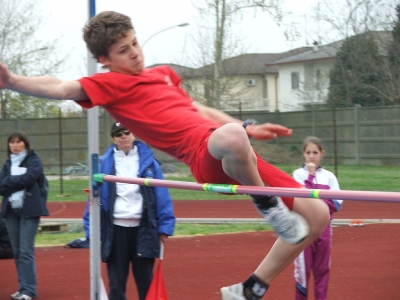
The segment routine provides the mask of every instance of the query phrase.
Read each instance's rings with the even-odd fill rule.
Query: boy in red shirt
[[[249,137],[264,140],[290,135],[293,131],[283,126],[268,123],[258,125],[252,120],[242,122],[218,110],[204,106],[190,98],[181,87],[181,79],[173,70],[166,66],[149,69],[144,69],[143,54],[129,17],[119,13],[109,11],[100,13],[89,21],[84,30],[84,39],[89,49],[96,59],[111,72],[97,74],[74,81],[62,81],[50,76],[32,77],[18,76],[9,72],[5,65],[0,63],[0,87],[37,97],[62,100],[67,99],[74,100],[85,108],[101,106],[126,128],[151,145],[173,156],[188,165],[197,181],[202,182],[251,185],[253,186],[302,187],[288,175],[265,162],[255,153],[250,144]],[[220,289],[222,300],[254,300],[261,299],[275,277],[306,247],[319,236],[329,221],[328,208],[319,199],[282,198],[271,196],[252,196],[255,206],[279,236],[276,242],[258,268],[244,282]]]

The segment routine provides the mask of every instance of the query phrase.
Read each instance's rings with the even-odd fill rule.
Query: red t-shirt
[[[192,100],[180,86],[182,80],[172,69],[166,66],[162,66],[149,69],[144,69],[142,73],[136,76],[123,74],[114,72],[98,73],[90,77],[85,77],[79,80],[89,99],[88,101],[77,101],[77,103],[86,108],[101,106],[115,119],[141,139],[158,149],[171,155],[187,164],[190,163],[200,144],[211,131],[219,127],[219,124],[203,117],[192,105]]]

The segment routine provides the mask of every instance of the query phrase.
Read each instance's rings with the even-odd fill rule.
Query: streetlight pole
[[[146,43],[155,36],[167,30],[177,27],[184,27],[189,25],[189,23],[184,23],[176,25],[175,25],[164,29],[159,31],[152,35],[147,39],[143,43],[141,47],[143,48],[141,49],[143,49]]]

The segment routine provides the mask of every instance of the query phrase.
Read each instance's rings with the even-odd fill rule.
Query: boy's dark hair
[[[128,31],[132,29],[133,31],[133,26],[129,17],[120,13],[112,11],[104,11],[90,19],[83,29],[83,37],[89,50],[99,62],[99,56],[103,56],[108,57],[108,54],[110,46],[115,43],[121,38],[126,36]]]
[[[16,138],[17,138],[25,144],[25,148],[28,154],[31,151],[29,139],[25,133],[16,131],[16,132],[11,133],[8,137],[7,142],[7,154],[9,158],[12,153],[9,146],[9,143]]]

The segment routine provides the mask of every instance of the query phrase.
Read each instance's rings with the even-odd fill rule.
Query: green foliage
[[[54,246],[66,245],[69,242],[78,238],[82,238],[86,235],[82,232],[80,233],[72,232],[44,232],[36,235],[35,243],[35,247]]]
[[[400,4],[396,8],[397,21],[394,24],[392,32],[393,41],[389,47],[388,54],[389,65],[390,73],[393,83],[391,86],[392,88],[392,100],[394,104],[400,105]]]
[[[397,19],[394,25],[392,32],[393,41],[392,44],[389,49],[389,61],[392,66],[399,67],[400,65],[400,54],[399,56],[400,50],[400,4],[396,7],[396,11]]]
[[[84,193],[84,189],[87,189],[89,186],[89,181],[86,179],[75,179],[71,180],[62,180],[62,191],[61,188],[61,184],[60,180],[49,180],[49,188],[48,201],[86,201],[87,197],[87,193]]]
[[[370,166],[366,165],[360,166],[345,166],[339,165],[337,174],[340,186],[342,190],[388,191],[400,192],[400,176],[399,167],[383,166]],[[75,179],[73,180],[63,180],[63,187],[64,193],[60,195],[60,180],[50,180],[49,185],[49,192],[48,201],[86,201],[88,195],[82,191],[89,187],[88,179]],[[170,189],[170,193],[173,200],[221,200],[244,199],[249,199],[248,195],[224,195],[213,192],[196,191],[181,189]],[[277,165],[278,168],[290,175],[300,166],[298,165]],[[187,181],[194,182],[193,176],[179,177],[170,177],[166,176],[167,180]],[[334,166],[330,165],[323,165],[327,170],[334,172]]]
[[[233,224],[177,224],[175,230],[174,237],[200,235],[207,235],[224,233],[247,232],[254,232],[270,230],[270,227],[265,223],[237,223]],[[73,240],[84,237],[85,235],[82,224],[68,224],[68,232],[42,232],[36,236],[35,246],[49,246],[64,245]]]
[[[61,193],[61,187],[60,180],[51,180],[49,186],[49,192],[48,201],[85,201],[87,198],[87,194],[83,190],[88,188],[89,184],[87,179],[74,179],[70,180],[63,180],[63,193]],[[248,199],[249,197],[245,195],[227,195],[219,194],[214,192],[206,191],[198,191],[179,189],[170,189],[170,193],[173,200],[185,200],[189,199],[196,200],[219,200],[230,199]],[[167,180],[171,180],[195,182],[193,176],[189,176],[185,177],[166,177]]]
[[[335,174],[335,169],[333,165],[323,165],[323,167],[333,173],[338,177],[339,185],[342,190],[380,191],[400,192],[400,176],[399,167],[392,166],[388,166],[350,165],[338,165],[338,174]],[[295,169],[300,167],[297,165],[277,165],[278,168],[291,175]]]
[[[353,36],[346,39],[337,53],[334,67],[331,74],[328,102],[332,107],[351,107],[357,104],[368,107],[388,105],[390,102],[384,94],[385,86],[385,62],[384,58],[379,52],[377,44],[373,39],[372,34],[365,33],[359,35]]]
[[[383,166],[378,167],[370,166],[340,166],[338,169],[338,178],[341,190],[351,190],[374,191],[383,191],[400,192],[400,176],[399,167]],[[325,166],[329,171],[334,172],[334,166]]]
[[[244,232],[270,230],[270,227],[265,223],[243,223],[245,224],[239,223],[230,223],[228,224],[178,224],[177,223],[174,236],[206,235],[209,235],[219,233],[223,233]]]
[[[46,75],[51,75],[59,72],[63,61],[62,59],[58,59],[56,53],[58,40],[46,43],[38,39],[35,34],[41,26],[43,18],[37,12],[37,7],[40,1],[38,0],[25,1],[11,0],[0,0],[0,61],[4,62],[12,72],[16,74],[33,76]],[[57,103],[24,95],[7,90],[0,92],[0,117],[4,119],[7,118],[16,118],[53,117],[58,115],[58,108]]]
[[[385,191],[389,191],[400,192],[400,173],[398,167],[382,166],[338,166],[338,178],[341,190]],[[267,224],[177,224],[174,236],[183,236],[201,234],[210,234],[236,232],[253,231],[269,230]],[[59,196],[59,180],[50,180],[50,188],[49,201],[63,201],[67,200],[86,201],[86,195],[82,190],[88,186],[88,180],[64,180],[64,189],[69,193],[68,196]],[[77,238],[81,238],[85,235],[82,224],[72,224],[68,226],[68,233],[53,233],[43,232],[36,237],[36,246],[66,245],[69,242]],[[197,200],[238,199],[249,198],[243,195],[233,196],[220,195],[216,193],[174,189],[170,189],[172,199],[176,200],[199,199]],[[297,165],[277,165],[278,168],[290,174],[300,166]],[[193,177],[165,177],[169,180],[194,181]],[[324,165],[324,167],[334,173],[334,166],[328,165]]]

